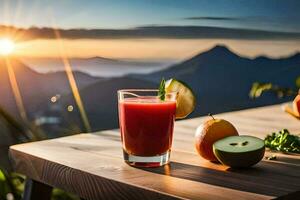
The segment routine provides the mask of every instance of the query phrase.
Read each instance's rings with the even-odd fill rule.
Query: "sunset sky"
[[[89,1],[66,0],[58,1],[45,0],[41,1],[33,0],[0,0],[0,24],[23,28],[21,32],[26,32],[27,36],[34,33],[29,27],[39,27],[37,33],[29,38],[22,38],[22,34],[12,34],[7,36],[13,38],[18,35],[18,44],[14,54],[18,56],[41,57],[59,57],[58,46],[56,39],[42,32],[44,27],[61,29],[62,35],[68,35],[65,29],[88,29],[84,34],[69,32],[71,36],[65,36],[62,43],[69,57],[83,57],[100,56],[113,58],[155,60],[165,59],[178,60],[186,58],[209,48],[216,44],[226,44],[237,53],[252,57],[263,54],[274,57],[286,56],[300,50],[300,1],[294,0],[278,0],[228,1],[224,0],[210,1],[190,0],[182,1],[178,0],[152,1],[137,0],[127,1],[117,0],[111,1],[107,0]],[[138,38],[135,32],[137,27],[147,27]],[[211,27],[216,29],[208,30],[203,33],[202,27]],[[196,27],[196,32],[186,28],[191,26]],[[176,30],[168,29],[175,26]],[[104,38],[103,30],[107,32]],[[243,30],[247,32],[244,37]],[[148,29],[154,27],[154,31]],[[162,25],[166,29],[161,29]]]

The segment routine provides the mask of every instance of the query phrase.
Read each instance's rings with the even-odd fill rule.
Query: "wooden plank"
[[[65,148],[57,148],[60,150],[67,150],[61,155],[60,159],[53,163],[53,159],[44,159],[22,152],[15,150],[11,150],[11,157],[15,158],[21,156],[24,158],[21,160],[13,159],[13,162],[18,172],[25,174],[29,177],[52,186],[60,188],[78,195],[82,198],[87,199],[163,199],[179,199],[170,195],[166,195],[160,192],[156,192],[142,187],[134,187],[126,183],[119,183],[118,181],[112,180],[109,177],[115,173],[119,174],[121,170],[116,165],[115,161],[109,159],[104,156],[86,156],[86,150],[79,154],[80,151],[72,149],[70,151]],[[67,159],[75,155],[77,162],[75,163],[71,162],[63,163],[61,159]],[[76,166],[82,165],[84,167],[71,167],[67,165],[67,163]],[[102,159],[100,163],[91,162],[99,159]],[[33,148],[32,151],[40,151],[37,149]],[[76,153],[74,154],[68,154],[73,151]],[[51,146],[55,148],[55,145],[51,144]],[[44,153],[47,151],[41,151]],[[95,166],[99,166],[96,169]],[[88,169],[94,169],[89,171]],[[94,173],[99,173],[99,175]]]
[[[12,162],[16,170],[38,181],[73,192],[86,199],[167,199],[171,198],[178,199],[266,199],[287,195],[300,189],[300,160],[299,156],[276,153],[277,157],[275,161],[264,160],[253,168],[241,170],[233,170],[227,167],[207,161],[198,156],[194,149],[194,136],[195,128],[207,118],[205,117],[176,122],[171,160],[171,164],[161,168],[141,169],[131,167],[123,162],[119,130],[105,131],[94,134],[83,134],[50,140],[12,146],[10,152]],[[279,105],[268,107],[215,115],[233,122],[245,134],[251,133],[263,139],[266,134],[273,130],[284,128],[300,132],[299,122],[282,112]],[[274,154],[270,152],[266,152],[267,155]]]
[[[135,194],[129,199],[148,199],[163,198],[167,195],[172,197],[176,196],[177,198],[202,199],[220,198],[225,195],[229,200],[231,195],[247,199],[265,199],[270,197],[266,195],[261,195],[221,187],[191,180],[168,176],[163,175],[141,169],[132,168],[123,162],[120,144],[118,141],[112,141],[101,136],[86,134],[79,135],[34,143],[14,146],[11,150],[11,157],[14,158],[14,165],[18,171],[42,182],[46,182],[50,185],[62,188],[70,192],[75,192],[82,197],[88,199],[106,198],[111,195],[117,199],[121,197],[113,195],[121,194],[125,196]],[[182,185],[187,186],[182,189]],[[221,192],[215,193],[216,190]]]

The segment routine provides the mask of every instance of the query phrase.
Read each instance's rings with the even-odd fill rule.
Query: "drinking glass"
[[[176,100],[177,92],[165,93],[165,100],[161,100],[158,95],[158,90],[152,89],[127,89],[118,91],[118,99],[119,121],[122,142],[123,152],[125,162],[131,165],[139,167],[157,167],[169,163],[172,142],[176,108]]]

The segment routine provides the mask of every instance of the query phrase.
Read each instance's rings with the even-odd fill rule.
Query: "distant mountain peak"
[[[116,59],[108,58],[100,56],[95,56],[93,57],[85,58],[82,60],[96,60],[109,61],[116,62],[120,62],[120,61]]]
[[[221,44],[220,46],[219,44],[215,46],[206,52],[217,53],[222,53],[222,54],[226,53],[235,54],[226,46]]]
[[[15,58],[10,58],[9,61],[10,64],[13,69],[14,69],[15,73],[22,73],[37,74],[37,72],[33,70],[29,67],[19,60]],[[5,59],[6,58],[0,58],[0,74],[1,74],[3,70],[7,70],[7,63]]]
[[[300,52],[296,52],[296,53],[290,56],[290,58],[295,59],[300,58]]]
[[[217,45],[208,50],[200,53],[192,58],[191,60],[196,60],[204,58],[206,59],[217,60],[215,59],[229,60],[229,61],[236,58],[240,58],[240,56],[231,51],[227,46],[223,45]]]
[[[252,60],[262,61],[266,61],[271,59],[267,56],[265,55],[261,55],[256,57]]]

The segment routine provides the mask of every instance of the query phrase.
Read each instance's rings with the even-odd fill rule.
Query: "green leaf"
[[[284,152],[295,153],[300,153],[300,138],[299,136],[290,134],[288,130],[287,129],[283,129],[277,133],[272,133],[272,135],[267,135],[265,139],[265,146],[273,150]]]
[[[277,95],[278,98],[281,98],[287,96],[293,96],[298,94],[298,91],[294,90],[294,88],[287,88],[278,86],[271,83],[264,83],[254,82],[252,85],[252,87],[249,93],[249,96],[254,99],[260,97],[263,93],[267,92],[271,92]],[[298,81],[299,87],[300,85],[300,77]]]
[[[9,186],[6,174],[1,168],[0,170],[0,199],[6,199],[6,195],[11,191]]]
[[[261,83],[255,82],[255,84],[254,82],[250,91],[249,96],[252,98],[257,98],[261,96],[263,92],[272,90],[273,89],[273,85],[270,83]]]
[[[4,181],[3,182],[7,179],[6,178],[3,172],[0,170],[0,181]]]
[[[56,188],[54,188],[52,194],[52,200],[80,200],[79,198],[72,194],[66,192],[60,189]]]
[[[296,87],[300,88],[300,75],[296,80],[295,82],[296,86]]]
[[[165,92],[166,94],[165,87],[165,82],[166,82],[164,78],[162,78],[162,79],[159,86],[158,97],[159,95],[160,100],[164,101],[165,99]]]

